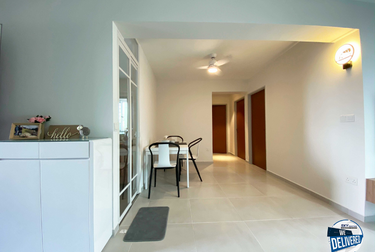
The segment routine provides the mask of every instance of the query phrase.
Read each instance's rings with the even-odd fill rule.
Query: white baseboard
[[[298,187],[302,190],[314,196],[331,205],[335,208],[359,220],[363,222],[371,222],[375,221],[375,216],[364,216],[347,208],[332,200],[324,196],[305,187],[286,178],[274,172],[268,171],[267,172],[283,180],[288,183]]]

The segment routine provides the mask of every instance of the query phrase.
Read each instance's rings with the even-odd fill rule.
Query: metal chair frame
[[[149,146],[149,150],[151,155],[151,165],[149,183],[149,187],[148,198],[150,198],[151,192],[151,186],[153,170],[154,170],[154,187],[156,187],[157,168],[158,169],[171,169],[175,168],[176,170],[176,183],[177,187],[178,197],[180,197],[179,180],[180,180],[179,175],[179,160],[180,146],[177,144],[169,142],[155,142]],[[176,160],[176,164],[175,166],[169,165],[171,166],[162,166],[154,167],[154,154],[152,151],[152,147],[157,146],[159,147],[159,161],[160,159],[160,145],[168,145],[168,159],[166,160],[169,160],[169,147],[174,146],[172,147],[177,147],[178,151],[177,152]]]

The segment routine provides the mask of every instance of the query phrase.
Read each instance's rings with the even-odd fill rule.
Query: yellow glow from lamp
[[[211,73],[216,73],[218,70],[216,66],[211,66],[208,68],[208,72]]]

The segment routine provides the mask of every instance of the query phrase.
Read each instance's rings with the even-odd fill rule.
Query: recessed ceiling
[[[276,57],[295,44],[295,42],[271,41],[226,40],[191,40],[169,39],[140,39],[139,42],[154,72],[155,76],[158,80],[210,80],[214,79],[229,80],[248,80],[255,74],[272,61]],[[204,57],[212,53],[217,53],[217,60],[230,55],[232,58],[230,62],[220,67],[222,71],[222,75],[218,76],[210,74],[205,70],[200,70],[196,68],[200,66],[208,65],[209,57]]]

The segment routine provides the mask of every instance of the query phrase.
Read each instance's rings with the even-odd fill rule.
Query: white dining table
[[[150,162],[150,158],[151,154],[149,148],[149,146],[146,146],[144,150],[144,167],[145,165],[144,174],[144,183],[145,189],[148,189],[148,185],[150,172],[151,165]],[[187,144],[179,144],[180,150],[180,154],[182,155],[186,155],[186,160],[187,180],[187,188],[189,188],[189,149]],[[172,154],[177,154],[178,148],[176,147],[169,147],[169,153]],[[152,151],[154,155],[158,155],[158,147],[154,146],[156,147],[152,147]]]

